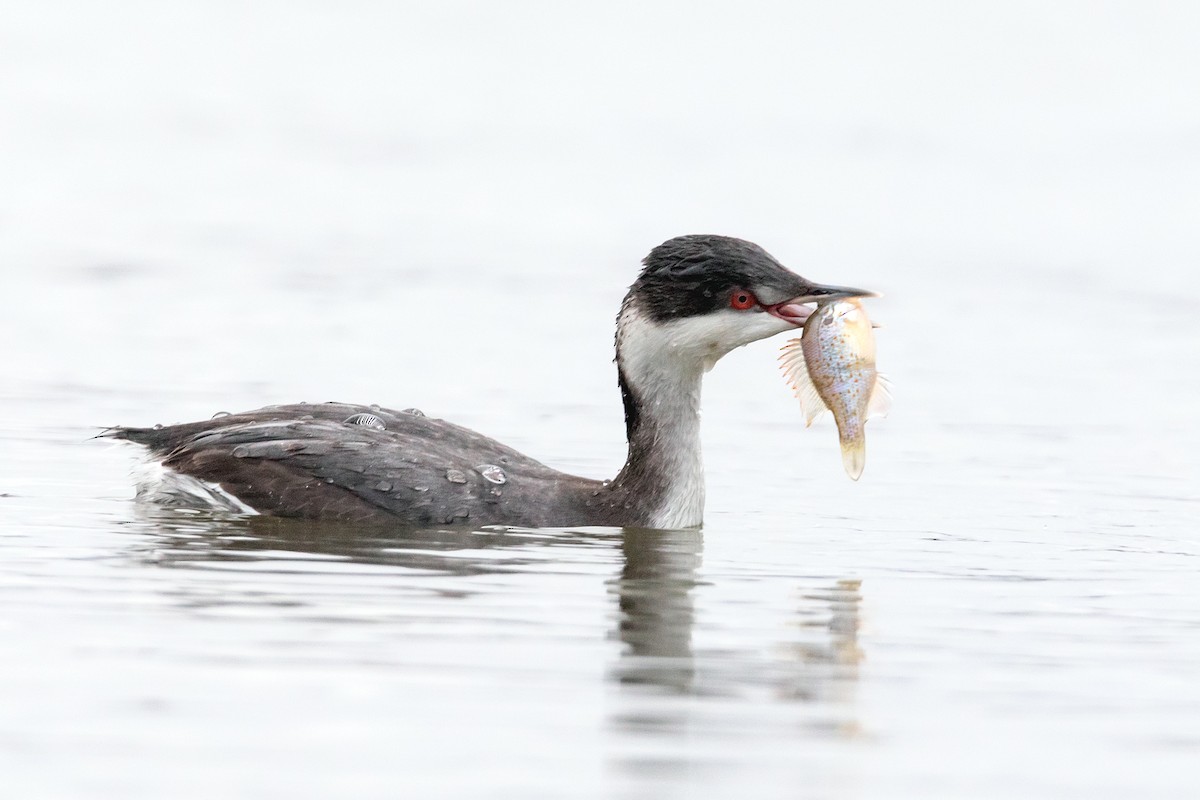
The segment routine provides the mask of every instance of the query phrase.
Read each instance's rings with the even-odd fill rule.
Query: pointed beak
[[[856,297],[879,297],[878,293],[862,289],[830,285],[810,284],[802,294],[772,306],[763,306],[767,312],[798,327],[803,326],[815,309],[806,304],[821,304],[840,299]]]

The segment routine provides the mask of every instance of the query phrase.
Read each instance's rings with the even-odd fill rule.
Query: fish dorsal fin
[[[886,417],[892,406],[891,382],[882,374],[877,374],[867,406],[867,419],[878,417]]]
[[[802,347],[802,339],[794,339],[785,344],[781,351],[779,359],[785,378],[791,386],[800,403],[805,416],[806,427],[811,425],[827,408],[818,393],[809,373]]]

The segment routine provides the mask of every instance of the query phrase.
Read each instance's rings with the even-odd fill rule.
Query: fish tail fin
[[[846,472],[851,479],[858,481],[864,469],[866,458],[866,441],[864,436],[844,436],[840,438],[843,464]]]

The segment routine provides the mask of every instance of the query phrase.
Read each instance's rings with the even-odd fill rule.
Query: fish
[[[889,381],[875,369],[876,350],[872,324],[860,302],[855,299],[843,299],[819,305],[806,321],[800,338],[790,340],[783,346],[779,359],[782,370],[800,402],[808,428],[826,409],[832,413],[838,429],[844,468],[851,479],[857,481],[863,472],[866,458],[865,422],[873,417],[886,416],[891,406],[891,390]]]

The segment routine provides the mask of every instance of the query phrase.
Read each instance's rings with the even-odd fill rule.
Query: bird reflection
[[[133,549],[139,559],[162,566],[194,566],[204,562],[286,561],[286,554],[323,557],[330,562],[395,567],[422,573],[465,576],[518,571],[524,566],[545,561],[537,552],[543,546],[581,546],[613,539],[612,530],[576,531],[541,529],[493,528],[489,529],[449,528],[412,529],[394,525],[309,521],[260,516],[239,516],[139,506],[132,528],[149,536]]]
[[[624,561],[620,576],[609,582],[610,592],[616,593],[620,612],[616,635],[628,647],[615,671],[615,678],[622,683],[652,685],[684,692],[691,687],[694,675],[694,662],[691,644],[694,617],[692,591],[697,585],[696,574],[701,562],[702,536],[698,530],[663,531],[625,528],[621,539]]]
[[[656,692],[679,696],[767,697],[787,701],[842,703],[852,696],[862,654],[858,642],[861,587],[857,580],[799,578],[782,608],[778,599],[760,598],[756,590],[777,588],[782,577],[775,571],[756,580],[750,572],[727,575],[711,570],[702,574],[703,536],[699,530],[589,529],[407,529],[390,526],[310,522],[263,517],[240,517],[144,508],[128,524],[137,536],[130,545],[133,558],[159,567],[233,568],[239,576],[282,574],[314,569],[324,576],[339,575],[345,582],[322,581],[320,597],[309,587],[299,594],[293,585],[261,580],[239,582],[244,597],[223,583],[216,593],[208,583],[181,583],[171,588],[191,607],[220,604],[284,602],[341,609],[344,592],[356,591],[359,612],[377,619],[394,617],[398,591],[464,598],[495,585],[458,579],[478,575],[544,574],[547,563],[595,565],[619,547],[622,565],[606,586],[616,605],[615,622],[608,635],[621,646],[607,672],[608,679],[632,695]],[[711,615],[716,644],[696,644],[697,603]],[[363,588],[367,575],[394,577],[377,608]],[[667,718],[648,719],[643,707],[622,718],[622,724],[643,728],[677,724]],[[742,609],[757,628],[743,629],[740,618],[721,618]],[[392,568],[384,571],[362,571],[361,565]]]

